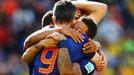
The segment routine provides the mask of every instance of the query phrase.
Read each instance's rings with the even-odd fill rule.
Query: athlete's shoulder
[[[82,34],[82,35],[84,39],[83,38],[84,42],[79,43],[82,44],[83,44],[87,42],[88,40],[88,38],[91,38],[85,34]],[[66,37],[68,42],[71,43],[69,42],[76,43],[72,38],[67,36],[68,37]]]

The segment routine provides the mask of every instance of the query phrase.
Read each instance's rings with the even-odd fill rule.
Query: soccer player
[[[59,47],[60,45],[60,48],[58,58],[58,67],[61,75],[81,75],[81,71],[82,69],[82,75],[92,75],[95,69],[102,71],[98,66],[99,66],[100,61],[102,61],[102,59],[97,52],[95,54],[93,53],[88,54],[88,59],[82,59],[80,62],[80,64],[81,70],[79,68],[79,64],[77,63],[71,63],[71,59],[73,56],[69,56],[70,53],[71,55],[71,51],[72,51],[77,54],[80,54],[76,56],[75,55],[74,58],[78,58],[76,57],[81,58],[78,56],[80,56],[84,55],[77,52],[81,51],[81,47],[80,43],[79,45],[78,44],[76,45],[72,40],[68,39],[68,41],[65,41],[66,37],[64,35],[56,33],[55,33],[50,36],[48,37],[51,37],[55,39],[56,40],[62,40],[63,37],[64,41],[60,42]],[[89,34],[88,30],[92,27],[89,27],[89,25],[96,25],[90,18],[86,17],[85,17],[83,18],[82,19],[81,24],[76,24],[76,29],[80,30],[81,33],[85,34]],[[69,44],[71,43],[71,45],[67,45]],[[75,46],[79,46],[79,47],[77,47]],[[69,53],[68,51],[69,49]]]
[[[43,16],[41,21],[42,29],[44,27],[46,29],[54,28],[54,25],[52,21],[53,11],[51,10],[47,11]]]
[[[36,57],[34,62],[33,69],[33,73],[31,74],[39,75],[37,74],[52,75],[59,75],[59,73],[57,65],[57,59],[58,49],[56,48],[53,49],[55,50],[51,49],[45,48],[45,50],[40,51]],[[56,6],[54,15],[56,19],[52,19],[55,20],[56,24],[54,25],[58,27],[60,26],[61,27],[66,26],[70,27],[72,22],[73,22],[73,19],[75,15],[76,9],[74,5],[73,6],[71,2],[64,1],[60,1],[58,2],[59,6],[58,5]],[[60,14],[57,15],[57,11],[58,13],[60,9],[61,10],[64,8],[64,12],[62,12],[62,15]],[[63,18],[64,16],[68,16],[68,18]],[[37,44],[36,47],[37,49]],[[67,7],[68,7],[67,9],[66,7]],[[65,7],[66,9],[65,11]],[[63,23],[65,24],[62,24]]]
[[[105,8],[107,8],[105,4],[96,2],[88,1],[83,1],[81,2],[77,1],[73,1],[73,3],[77,8],[78,9],[82,9],[88,11],[88,14],[85,16],[89,16],[97,25],[99,22],[105,14],[107,9]],[[24,46],[26,49],[30,46],[36,43],[48,35],[49,32],[49,34],[54,32],[55,31],[62,32],[64,34],[65,30],[64,32],[64,29],[60,29],[60,28],[61,27],[57,28],[57,30],[53,30],[53,32],[51,32],[48,30],[39,30],[28,37],[25,42]],[[70,36],[71,37],[78,42],[74,37],[73,35],[78,34],[77,31],[76,33],[72,34],[74,33],[67,34],[67,36]],[[77,39],[81,41],[82,38],[78,35],[79,36],[75,35],[79,38]],[[66,32],[65,34],[66,36]],[[38,37],[37,35],[38,33]]]

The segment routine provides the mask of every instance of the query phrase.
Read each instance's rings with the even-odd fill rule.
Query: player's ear
[[[56,19],[53,15],[52,17],[52,20],[55,25],[56,23]]]

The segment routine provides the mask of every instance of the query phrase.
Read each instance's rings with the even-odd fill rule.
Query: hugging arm
[[[96,53],[96,55],[91,59],[96,65],[96,70],[98,71],[102,71],[106,69],[107,65],[107,59],[104,53],[101,49],[101,46],[99,42],[92,40],[88,39],[90,40],[85,44],[85,51],[84,49],[85,53],[97,52]]]
[[[60,45],[58,59],[58,65],[59,71],[61,75],[82,75],[80,67],[81,66],[77,63],[72,63],[69,55],[68,48],[66,47],[67,45],[65,40],[60,41],[60,42],[59,46]]]
[[[67,45],[66,37],[62,34],[56,32],[51,35],[47,37],[50,38],[51,38],[55,40],[59,41],[59,47],[58,62],[58,68],[61,75],[82,75],[81,72],[80,65],[77,63],[72,63],[70,58],[68,50]]]
[[[89,1],[72,1],[78,9],[83,9],[89,12],[89,15],[87,15],[97,23],[100,21],[105,14],[107,9],[107,5],[102,3],[95,2]],[[44,39],[47,35],[52,33],[55,32],[61,32],[59,28],[50,30],[43,29],[39,30],[33,33],[25,40],[24,45],[24,49],[26,49],[32,45],[36,43],[42,39]],[[77,36],[81,39],[82,39],[81,36],[81,35]],[[72,37],[74,36],[70,35],[68,35]],[[76,34],[78,35],[78,33]],[[64,32],[63,33],[64,35]]]
[[[41,40],[46,38],[47,36],[48,35],[53,33],[54,32],[60,32],[60,28],[53,28],[49,29],[41,29],[33,33],[27,37],[24,43],[24,49],[26,50],[28,48]]]
[[[39,45],[39,43],[36,44],[28,48],[27,49],[23,54],[22,56],[22,60],[27,63],[31,63],[35,57],[42,47]]]
[[[31,46],[23,53],[22,60],[26,62],[27,63],[31,63],[40,50],[42,50],[42,48],[55,47],[57,47],[57,44],[58,42],[52,39],[44,39],[40,41],[34,45]]]
[[[87,11],[88,13],[88,15],[87,16],[91,18],[91,19],[95,21],[96,24],[98,24],[102,18],[103,18],[107,11],[107,5],[103,3],[90,1],[72,1],[73,3],[77,8],[78,9],[82,9]]]

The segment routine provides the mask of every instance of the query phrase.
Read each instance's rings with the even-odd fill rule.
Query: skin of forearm
[[[89,15],[86,16],[88,16],[93,20],[94,20],[97,25],[104,16],[107,10],[107,5],[103,3],[96,2],[90,1],[72,1],[75,6],[79,9],[82,9],[87,11],[88,13],[89,11]]]
[[[68,75],[70,74],[68,73],[72,73],[72,67],[71,69],[72,65],[71,62],[69,57],[70,57],[68,54],[68,50],[65,48],[61,48],[59,49],[58,60],[58,67],[61,75],[67,74]]]
[[[31,63],[35,57],[41,49],[42,48],[44,47],[42,46],[38,43],[28,48],[24,53],[22,57],[22,60],[26,62],[27,63]]]
[[[73,63],[73,75],[82,75],[81,69],[79,63]]]
[[[82,75],[81,70],[79,64],[72,64],[71,61],[68,51],[68,49],[66,48],[60,48],[58,58],[58,67],[61,75]]]
[[[24,48],[25,50],[34,44],[38,42],[47,37],[47,35],[52,34],[54,32],[61,32],[60,28],[51,28],[53,29],[45,30],[39,30],[30,35],[25,41],[24,44]]]

